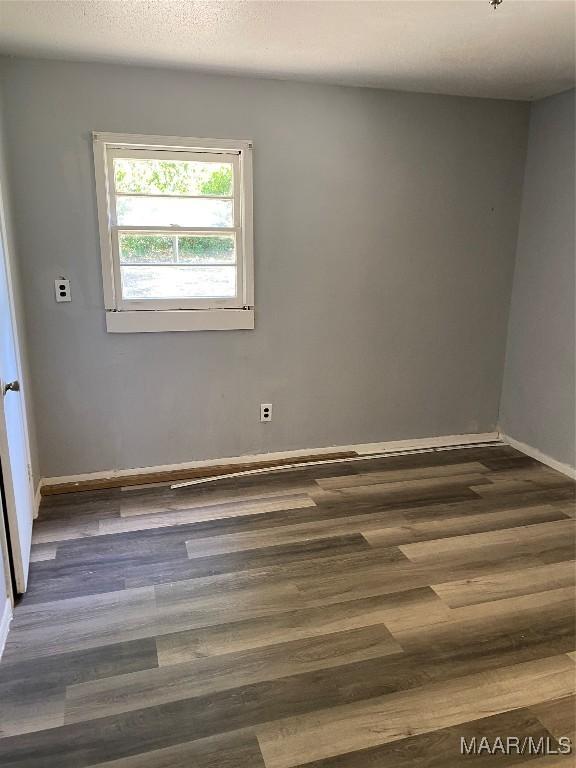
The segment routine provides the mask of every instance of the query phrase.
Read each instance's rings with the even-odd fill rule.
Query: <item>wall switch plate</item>
[[[272,421],[272,404],[268,403],[269,404],[260,404],[260,422],[268,422]]]
[[[71,302],[70,280],[63,278],[59,278],[55,280],[55,292],[56,302]]]

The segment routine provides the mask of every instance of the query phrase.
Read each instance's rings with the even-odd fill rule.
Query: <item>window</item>
[[[95,133],[93,137],[105,305],[108,330],[112,332],[188,330],[249,329],[254,327],[253,295],[251,142]]]

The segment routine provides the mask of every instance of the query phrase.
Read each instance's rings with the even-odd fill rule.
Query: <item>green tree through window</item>
[[[128,158],[114,158],[115,189],[118,194],[181,195],[232,196],[233,189],[232,176],[232,165],[225,163],[216,163],[197,161],[172,161],[151,159],[143,160]]]

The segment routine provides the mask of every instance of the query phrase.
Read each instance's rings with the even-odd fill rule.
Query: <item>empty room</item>
[[[0,0],[0,767],[11,768],[567,768],[576,766],[576,319],[575,172],[576,2],[565,0]]]

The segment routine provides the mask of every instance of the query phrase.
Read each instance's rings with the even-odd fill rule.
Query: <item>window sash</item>
[[[196,198],[211,200],[233,200],[233,228],[239,228],[242,216],[241,203],[241,184],[239,164],[239,155],[227,152],[215,153],[195,152],[181,150],[177,151],[137,149],[133,150],[107,149],[107,167],[109,186],[109,223],[110,227],[118,226],[116,201],[116,197],[135,197],[133,196],[168,198],[181,198],[185,199]],[[179,195],[147,195],[143,194],[135,195],[128,193],[117,193],[115,187],[114,158],[129,158],[145,160],[152,159],[174,159],[191,161],[210,162],[217,164],[224,162],[231,164],[233,168],[233,197],[225,196],[209,195],[201,196]],[[167,229],[187,229],[173,225]],[[222,229],[203,226],[202,229]],[[155,227],[155,229],[161,230],[165,227]]]
[[[114,148],[107,151],[107,168],[110,187],[109,202],[109,223],[112,251],[112,262],[116,299],[116,308],[120,310],[174,309],[241,308],[244,304],[244,271],[241,223],[241,183],[238,153],[222,152],[199,152],[187,150],[176,150],[124,149]],[[117,194],[115,188],[114,159],[127,157],[144,160],[153,159],[169,159],[232,164],[233,169],[233,196],[142,195],[144,197],[159,197],[182,198],[197,197],[201,199],[232,199],[234,203],[233,208],[233,227],[187,227],[172,225],[167,227],[139,225],[135,226],[119,225],[117,221],[116,198],[124,196],[134,196],[127,193]],[[119,240],[119,234],[125,232],[155,233],[160,235],[193,234],[235,234],[236,246],[236,263],[226,266],[235,266],[236,276],[236,296],[203,298],[196,297],[163,299],[159,298],[141,299],[127,299],[122,294],[122,287]]]
[[[93,133],[96,182],[98,204],[105,306],[107,310],[119,311],[142,310],[146,311],[165,310],[224,309],[253,308],[252,205],[252,183],[251,142],[246,141]],[[137,159],[170,159],[233,164],[233,187],[234,219],[233,227],[129,226],[116,224],[116,196],[112,161],[114,157],[131,157]],[[236,298],[145,299],[139,300],[122,298],[119,252],[119,232],[156,233],[160,235],[214,234],[234,234],[236,243]],[[202,199],[231,199],[230,196],[202,195]],[[165,195],[164,197],[187,197],[184,195]]]
[[[112,247],[114,279],[117,290],[116,307],[121,310],[148,309],[154,308],[159,309],[229,308],[241,308],[244,304],[244,264],[241,231],[235,228],[221,229],[201,229],[167,228],[139,229],[120,227],[115,227],[112,231]],[[120,255],[119,234],[126,232],[152,232],[159,235],[192,234],[227,234],[236,233],[236,259],[235,264],[229,263],[224,266],[235,267],[236,275],[236,297],[186,298],[163,299],[159,298],[143,299],[138,300],[123,298],[122,293],[121,268]],[[148,264],[147,266],[210,266],[202,265],[170,263],[163,265]]]

